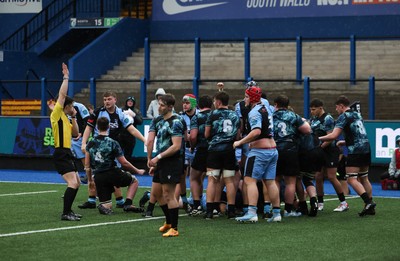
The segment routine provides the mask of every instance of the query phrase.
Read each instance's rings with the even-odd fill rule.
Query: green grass
[[[0,246],[1,260],[158,260],[333,260],[398,260],[400,255],[399,208],[400,199],[382,198],[374,198],[378,205],[376,216],[358,217],[357,213],[363,206],[360,198],[348,199],[350,210],[344,213],[335,213],[330,211],[337,206],[337,201],[326,201],[325,210],[316,217],[284,218],[283,222],[271,224],[261,219],[255,224],[240,224],[235,221],[222,218],[207,221],[200,217],[181,216],[179,220],[179,228],[180,236],[176,238],[162,238],[157,228],[164,222],[161,211],[157,206],[154,214],[160,218],[144,219],[138,213],[125,213],[120,209],[115,209],[115,214],[111,216],[100,215],[96,209],[80,210],[76,206],[87,199],[86,186],[82,186],[74,203],[75,211],[85,216],[80,222],[60,222],[60,215],[62,207],[62,195],[65,189],[65,185],[52,184],[0,183]],[[46,193],[8,196],[4,194],[9,194],[40,191],[56,191]],[[6,234],[46,230],[42,232],[5,236]],[[136,204],[142,194],[142,188],[135,199]],[[59,230],[59,228],[73,228],[66,230]]]

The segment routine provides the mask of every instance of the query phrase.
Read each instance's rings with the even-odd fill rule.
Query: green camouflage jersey
[[[93,139],[87,144],[86,149],[90,155],[90,164],[94,174],[116,168],[116,164],[115,160],[116,158],[124,155],[121,147],[118,142],[114,140],[107,136],[99,135]]]
[[[329,114],[325,113],[319,117],[312,117],[310,120],[310,126],[312,130],[313,133],[318,137],[324,136],[328,134],[328,132],[332,132],[335,126],[335,121],[333,117]],[[330,145],[331,147],[335,147],[337,145],[333,141]]]
[[[335,128],[339,128],[343,130],[343,135],[345,139],[348,150],[348,154],[366,154],[370,153],[370,146],[365,127],[363,123],[363,120],[361,116],[357,111],[347,110],[339,116],[336,122]]]
[[[196,147],[199,148],[207,148],[208,146],[208,142],[204,135],[205,131],[205,127],[206,121],[211,112],[211,110],[207,110],[199,112],[192,117],[190,125],[190,129],[198,129],[197,142]]]
[[[155,132],[157,139],[156,143],[156,147],[157,155],[166,150],[172,146],[172,137],[179,137],[184,138],[184,126],[182,120],[179,115],[173,114],[168,120],[164,120],[163,116],[158,116],[157,118],[153,119],[150,125],[149,132]],[[183,154],[182,149],[177,153],[178,156]]]
[[[273,115],[273,121],[274,129],[273,127],[274,134],[274,138],[277,144],[277,149],[293,150],[298,151],[297,142],[297,136],[299,133],[298,128],[304,124],[303,121],[299,115],[289,110],[285,109],[280,109],[275,111]]]
[[[227,109],[222,108],[212,111],[207,120],[205,125],[211,127],[211,137],[209,140],[209,151],[223,151],[227,149],[233,149],[233,144],[236,138],[240,124],[240,119],[234,111]]]

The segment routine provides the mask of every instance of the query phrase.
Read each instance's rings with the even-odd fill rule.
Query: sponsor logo
[[[393,154],[396,147],[396,137],[400,136],[400,128],[395,129],[395,130],[391,128],[376,128],[376,158],[391,158]],[[385,141],[386,146],[383,146],[384,142]]]
[[[163,9],[165,13],[169,15],[173,15],[191,11],[207,8],[223,4],[225,4],[228,2],[222,2],[206,4],[197,3],[201,1],[185,0],[164,0],[163,5]],[[190,5],[182,5],[177,2],[186,3],[193,3]]]

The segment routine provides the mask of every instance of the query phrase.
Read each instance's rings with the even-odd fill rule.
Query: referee
[[[73,105],[73,99],[67,96],[68,87],[69,71],[67,66],[64,62],[62,65],[63,80],[54,109],[50,115],[50,119],[54,140],[55,151],[54,152],[53,157],[56,169],[67,183],[67,188],[65,191],[63,199],[64,201],[63,212],[61,216],[61,220],[72,221],[80,221],[82,216],[73,212],[71,209],[73,203],[80,185],[80,181],[76,166],[74,162],[74,157],[71,151],[71,141],[72,137],[77,137],[79,133],[79,129],[76,119],[76,111]],[[71,122],[68,117],[68,115],[71,119]]]

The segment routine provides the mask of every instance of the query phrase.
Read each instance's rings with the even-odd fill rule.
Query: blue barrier
[[[47,157],[53,154],[54,148],[53,146],[54,142],[49,117],[0,117],[0,123],[2,127],[0,130],[0,154],[27,157]],[[400,121],[365,121],[365,125],[367,133],[371,146],[371,159],[373,164],[385,164],[389,163],[396,147],[395,140],[400,134]],[[147,158],[147,153],[146,148],[142,142],[138,139],[132,156],[139,158]],[[145,119],[142,125],[138,125],[137,128],[147,139],[151,119]]]

